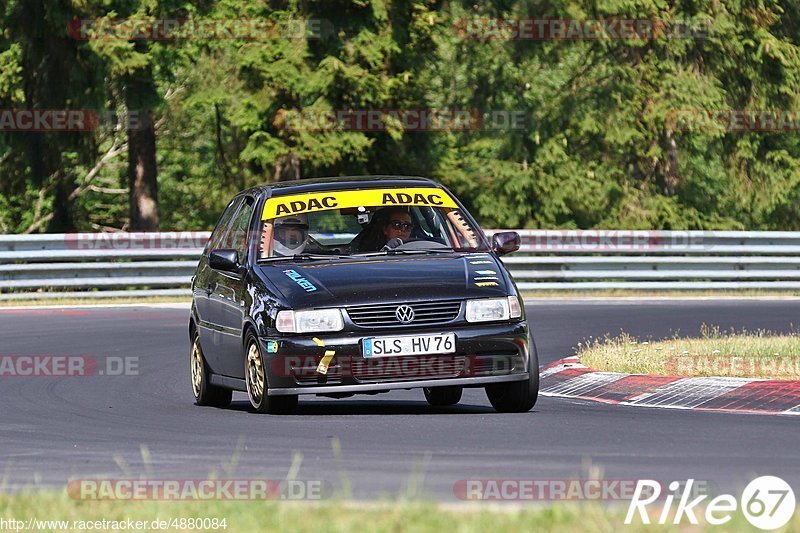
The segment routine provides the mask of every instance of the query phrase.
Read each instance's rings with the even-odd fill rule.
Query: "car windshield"
[[[392,253],[489,252],[489,246],[482,231],[467,219],[458,205],[444,190],[436,188],[410,188],[406,189],[378,189],[316,193],[269,198],[264,207],[259,256],[261,260],[285,257],[314,259],[321,255],[342,256],[366,256]]]

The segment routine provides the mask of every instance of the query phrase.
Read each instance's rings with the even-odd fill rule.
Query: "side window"
[[[230,230],[223,241],[223,248],[228,248],[237,250],[240,261],[243,261],[246,255],[247,240],[249,232],[250,224],[254,210],[253,206],[254,202],[252,198],[246,198],[244,203],[233,219]]]
[[[226,234],[232,218],[241,204],[241,200],[234,200],[230,202],[220,218],[209,240],[210,245],[208,249],[212,250],[221,248],[222,241]]]

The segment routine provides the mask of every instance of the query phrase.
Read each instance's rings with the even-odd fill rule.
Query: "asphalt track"
[[[336,400],[307,397],[294,417],[251,414],[245,395],[237,393],[229,410],[193,406],[188,373],[187,308],[119,308],[51,310],[0,310],[0,355],[88,355],[102,360],[109,357],[138,357],[138,375],[73,377],[0,377],[0,489],[63,487],[69,478],[127,478],[145,475],[158,479],[243,478],[284,479],[294,460],[298,479],[325,480],[358,500],[405,494],[453,502],[453,484],[463,479],[571,479],[600,474],[609,479],[703,480],[718,490],[736,490],[758,475],[779,475],[800,490],[800,421],[797,417],[695,412],[612,406],[542,396],[532,413],[496,414],[480,389],[468,390],[458,407],[433,410],[418,390]],[[800,324],[800,301],[689,300],[652,302],[541,301],[527,306],[543,365],[569,355],[583,338],[624,331],[658,339],[678,330],[685,335],[697,334],[701,324],[786,331]],[[341,454],[334,453],[333,439],[340,441]]]

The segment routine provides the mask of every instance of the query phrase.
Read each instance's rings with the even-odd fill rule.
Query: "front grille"
[[[461,307],[461,300],[403,303],[356,306],[346,308],[348,314],[353,323],[361,327],[407,326],[407,327],[442,324],[453,321],[458,317]],[[402,323],[396,317],[395,313],[399,305],[407,305],[414,309],[414,320],[409,323]]]

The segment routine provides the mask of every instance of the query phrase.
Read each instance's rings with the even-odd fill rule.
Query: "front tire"
[[[190,353],[191,377],[194,396],[196,405],[203,406],[226,407],[230,405],[232,398],[232,390],[223,388],[210,384],[209,380],[210,374],[207,363],[205,361],[199,339],[199,335],[195,332],[193,336],[192,347]]]
[[[463,388],[458,386],[448,386],[446,387],[437,387],[429,388],[427,387],[423,389],[426,401],[432,406],[441,407],[454,405],[458,403],[462,396]]]
[[[265,361],[262,356],[259,341],[252,331],[246,336],[244,355],[246,388],[251,405],[258,413],[281,414],[290,414],[297,408],[298,400],[298,395],[280,396],[268,396],[269,389]]]
[[[497,412],[508,413],[515,413],[526,412],[533,408],[538,398],[539,384],[539,377],[538,354],[535,343],[531,334],[530,338],[530,354],[528,368],[530,376],[527,380],[516,382],[491,385],[486,387],[486,394],[491,404]]]

